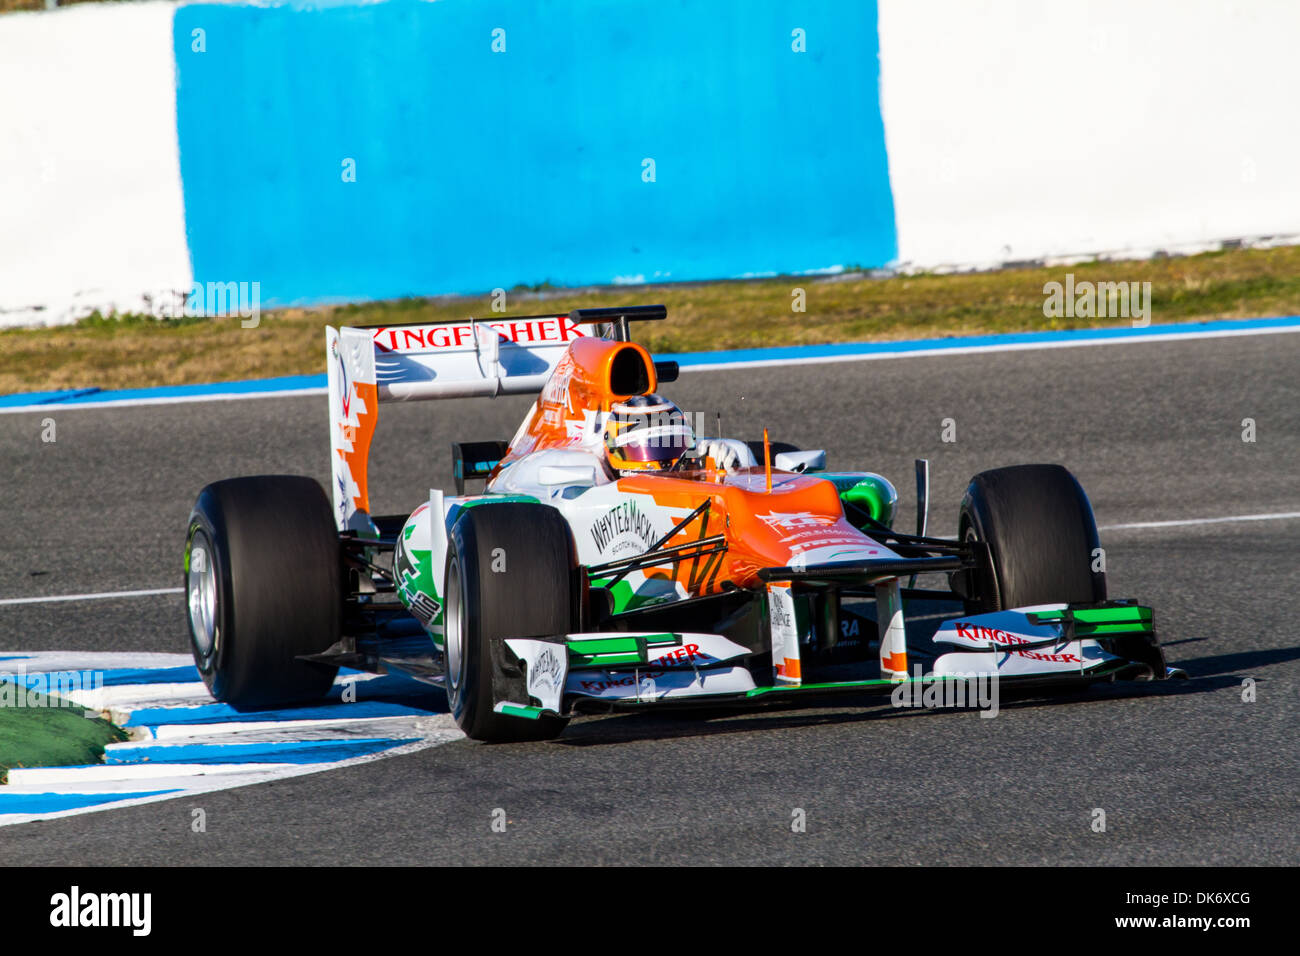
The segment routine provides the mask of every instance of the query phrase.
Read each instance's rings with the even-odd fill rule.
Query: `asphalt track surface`
[[[9,864],[431,864],[492,863],[1295,864],[1300,858],[1300,636],[1300,520],[1103,531],[1112,593],[1152,603],[1169,658],[1192,674],[1191,681],[1111,686],[1064,699],[1006,703],[996,720],[965,712],[897,710],[878,698],[836,699],[829,705],[688,717],[640,715],[580,719],[555,743],[487,747],[464,740],[404,757],[253,787],[0,830],[0,856]],[[874,469],[894,479],[906,503],[900,520],[911,526],[912,458],[932,459],[935,533],[952,533],[965,481],[984,468],[1033,461],[1066,463],[1090,493],[1100,525],[1300,511],[1300,334],[692,373],[664,391],[737,437],[761,435],[829,450],[832,467]],[[0,418],[0,598],[179,586],[184,525],[195,493],[206,481],[242,474],[283,472],[328,477],[325,400],[300,397],[11,415]],[[377,511],[409,511],[435,486],[450,488],[449,441],[510,436],[529,401],[516,398],[383,406],[370,482]],[[181,596],[0,606],[0,650],[185,651]],[[189,830],[194,805],[207,812],[207,833]],[[42,418],[55,417],[57,441],[42,443]],[[1242,442],[1243,418],[1256,420],[1257,442]],[[944,418],[955,420],[956,442],[940,440]],[[489,826],[498,807],[510,821],[504,834]],[[1254,703],[1241,699],[1244,678],[1257,681]],[[806,832],[791,832],[795,808],[806,813]],[[1092,829],[1097,808],[1106,812],[1105,832]]]

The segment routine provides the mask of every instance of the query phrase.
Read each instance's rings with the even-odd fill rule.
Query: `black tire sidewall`
[[[227,612],[231,602],[229,590],[230,574],[224,538],[217,530],[218,524],[211,519],[220,506],[205,489],[190,516],[186,544],[185,579],[190,646],[196,667],[209,691],[218,700],[223,699],[224,683],[221,674],[221,660],[227,644],[224,638],[228,628]],[[216,578],[216,635],[214,649],[205,657],[197,646],[188,598],[189,584],[188,575],[195,535],[199,530],[203,532],[209,548],[207,559],[211,562]]]
[[[459,590],[458,600],[465,611],[459,623],[463,630],[461,636],[459,672],[455,685],[449,672],[446,684],[450,711],[460,727],[472,736],[472,730],[486,715],[484,709],[491,711],[491,702],[484,699],[483,688],[491,686],[491,670],[484,667],[484,659],[481,649],[478,615],[469,613],[469,609],[477,607],[477,581],[467,581],[466,570],[460,556],[466,549],[474,547],[473,529],[458,521],[448,549],[449,572],[445,580],[452,580],[451,565],[456,567],[456,586]]]
[[[983,472],[972,478],[961,506],[959,533],[966,540],[970,533],[988,546],[991,563],[970,572],[975,600],[971,601],[973,611],[989,611],[1051,603],[1090,603],[1106,599],[1105,573],[1092,571],[1092,562],[1099,546],[1095,521],[1089,501],[1075,477],[1061,465],[1023,465]]]
[[[241,710],[266,709],[319,699],[331,688],[338,669],[296,660],[299,655],[323,652],[341,637],[343,586],[338,540],[328,502],[318,482],[296,476],[260,476],[215,482],[202,490],[190,515],[186,547],[187,569],[195,533],[200,528],[209,540],[216,579],[218,642],[211,657],[204,659],[194,641],[191,621],[189,639],[196,666],[214,698]]]
[[[450,583],[455,566],[461,605],[460,683],[454,686],[450,672],[446,682],[449,707],[460,728],[473,739],[498,742],[551,739],[569,723],[567,718],[543,717],[533,721],[495,713],[494,704],[506,694],[518,703],[528,703],[521,670],[503,644],[506,637],[556,635],[569,632],[573,626],[576,556],[570,530],[557,510],[540,504],[514,502],[478,505],[464,510],[449,534],[446,580]],[[499,575],[491,570],[494,547],[506,550],[506,572]],[[503,615],[497,603],[512,603],[514,612]]]

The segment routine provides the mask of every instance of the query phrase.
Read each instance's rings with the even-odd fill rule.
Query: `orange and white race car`
[[[897,497],[892,483],[871,471],[826,471],[826,452],[704,434],[708,423],[683,412],[660,391],[679,371],[630,340],[631,322],[665,319],[662,305],[436,324],[327,330],[333,500],[311,479],[286,476],[235,478],[204,487],[189,521],[185,562],[191,644],[198,668],[215,697],[243,710],[276,707],[324,695],[340,666],[404,673],[443,687],[459,727],[476,740],[505,741],[554,737],[576,712],[629,708],[764,701],[838,692],[887,693],[898,703],[991,681],[1034,687],[1170,676],[1147,606],[1107,599],[1104,572],[1093,568],[1099,542],[1091,507],[1075,478],[1060,465],[1021,465],[976,474],[961,504],[958,539],[927,537],[928,466],[918,461],[918,529],[910,534],[893,528]],[[453,443],[455,495],[435,490],[408,515],[371,515],[366,465],[383,402],[536,393],[537,399],[512,440]],[[916,588],[922,575],[946,582],[943,588]]]

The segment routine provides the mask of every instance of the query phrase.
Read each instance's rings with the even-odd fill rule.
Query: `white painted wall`
[[[1092,254],[1146,255],[1159,249],[1188,251],[1236,238],[1300,235],[1300,3],[1287,0],[880,0],[882,102],[899,234],[900,265],[917,268],[989,266],[1008,261]]]
[[[1006,261],[1098,255],[1130,256],[1213,247],[1223,240],[1274,237],[1300,242],[1300,57],[1293,49],[1300,34],[1300,2],[1278,0],[880,0],[882,98],[899,234],[900,265],[905,268],[989,267]],[[191,283],[177,150],[170,2],[87,4],[52,12],[0,15],[0,325],[65,322],[93,308],[145,311],[145,295],[187,289]]]
[[[172,3],[85,4],[52,12],[0,15],[0,263],[0,326],[68,321],[93,307],[144,310],[146,292],[189,288],[191,280],[186,242],[175,121],[174,61],[171,35]]]

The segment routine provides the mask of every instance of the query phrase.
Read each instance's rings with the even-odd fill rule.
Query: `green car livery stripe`
[[[519,717],[532,720],[536,720],[540,718],[543,712],[543,708],[527,705],[521,705],[510,703],[501,703],[494,709],[498,712],[510,716]]]
[[[1074,621],[1075,635],[1079,637],[1108,635],[1139,632],[1148,633],[1154,630],[1153,613],[1151,608],[1137,605],[1124,605],[1115,607],[1085,608],[1058,611],[1030,612],[1031,619],[1041,623],[1056,623],[1065,621],[1068,617]]]
[[[613,613],[622,613],[642,607],[663,603],[673,600],[672,596],[661,593],[646,595],[638,594],[633,586],[627,579],[620,580],[610,586],[606,583],[613,579],[608,578],[594,579],[590,582],[593,588],[605,587],[610,591],[613,601]]]
[[[1073,611],[1075,622],[1093,624],[1109,624],[1143,622],[1151,622],[1153,618],[1152,608],[1133,605],[1109,608],[1081,609]]]
[[[1100,624],[1094,625],[1076,623],[1075,632],[1075,637],[1099,636],[1126,633],[1149,633],[1154,631],[1153,626],[1149,623],[1136,622],[1132,623]]]
[[[658,635],[639,635],[623,637],[595,638],[572,641],[568,646],[570,666],[575,669],[632,664],[645,664],[649,662],[648,647],[662,645],[676,645],[678,637],[670,632]]]

